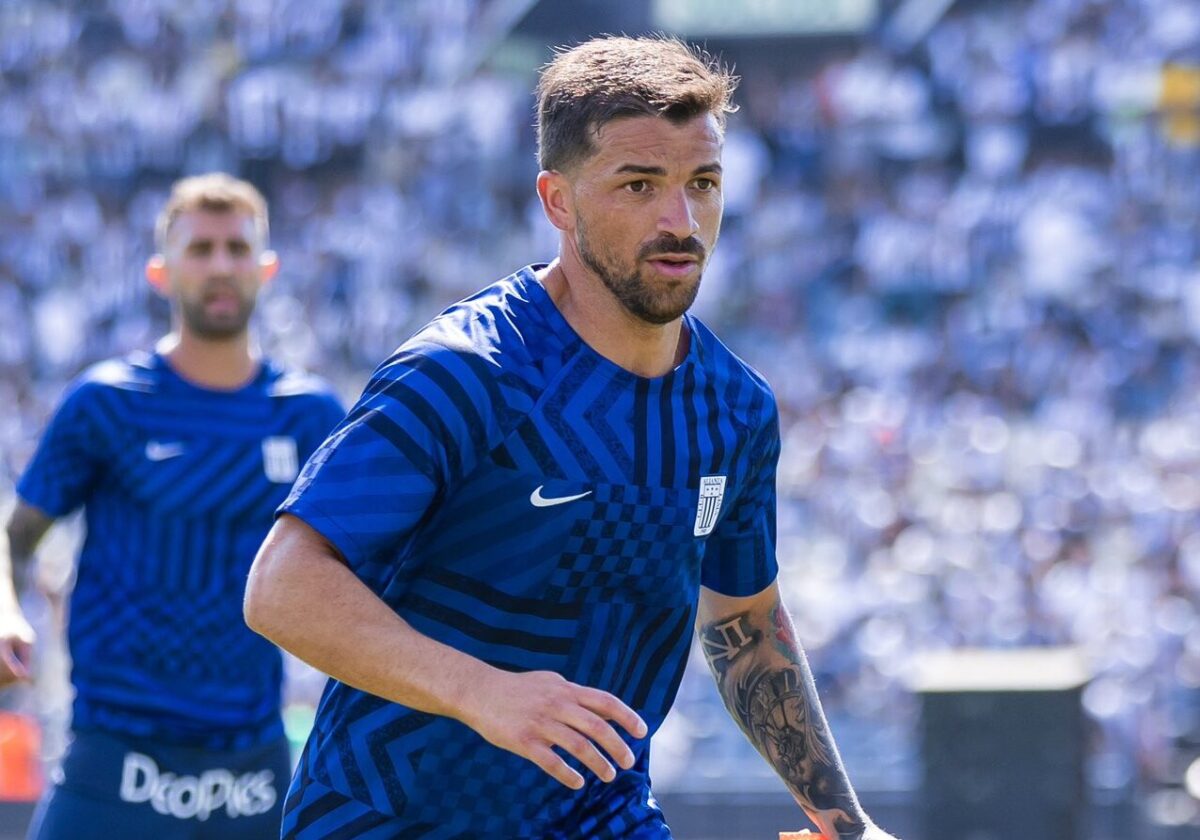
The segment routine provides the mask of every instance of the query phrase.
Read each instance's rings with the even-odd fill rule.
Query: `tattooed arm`
[[[752,744],[769,761],[808,816],[830,840],[895,840],[874,825],[861,808],[844,769],[825,718],[806,658],[795,638],[791,620],[782,603],[776,583],[756,595],[742,598],[724,596],[702,588],[697,625],[704,652],[726,707]]]

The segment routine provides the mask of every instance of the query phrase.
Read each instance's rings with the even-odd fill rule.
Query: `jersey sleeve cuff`
[[[339,526],[335,520],[325,514],[315,505],[302,498],[287,501],[276,510],[276,519],[283,514],[294,516],[302,521],[318,533],[334,547],[351,568],[357,568],[362,558],[362,552],[353,536]]]
[[[759,577],[730,580],[729,579],[713,581],[702,580],[702,585],[706,588],[725,596],[732,597],[747,597],[757,594],[772,584],[777,579],[777,569],[773,569],[769,575]]]
[[[19,499],[30,506],[37,509],[51,518],[58,519],[72,512],[73,508],[64,503],[61,498],[56,498],[51,495],[40,493],[34,488],[19,484],[16,489],[16,493]]]

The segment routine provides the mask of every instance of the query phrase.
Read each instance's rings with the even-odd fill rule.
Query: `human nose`
[[[658,224],[660,234],[664,233],[673,235],[676,239],[683,240],[697,233],[699,229],[691,200],[685,189],[667,191]]]
[[[210,269],[214,274],[227,275],[233,273],[234,263],[234,258],[228,248],[218,247],[213,250],[210,262]]]

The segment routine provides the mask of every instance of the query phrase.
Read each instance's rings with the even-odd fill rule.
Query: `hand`
[[[558,747],[577,759],[603,781],[610,782],[617,776],[609,757],[628,770],[634,763],[633,753],[608,721],[612,721],[637,738],[645,737],[648,727],[635,712],[614,696],[604,691],[571,683],[557,673],[544,671],[521,673],[492,670],[482,682],[475,685],[460,719],[492,744],[530,760],[549,775],[569,788],[577,790],[585,785],[582,776],[568,765],[551,747]]]
[[[19,682],[27,681],[31,678],[30,663],[35,633],[19,609],[0,616],[0,688]]]

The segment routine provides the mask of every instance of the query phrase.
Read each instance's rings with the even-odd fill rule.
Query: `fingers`
[[[597,746],[596,741],[616,741],[620,746],[619,750],[607,749],[626,770],[633,765],[633,754],[612,728],[602,721],[592,716],[596,724],[587,728],[597,730],[601,728],[608,730],[608,736],[603,738],[583,734],[581,730],[565,724],[552,725],[546,737],[549,743],[574,758],[603,782],[608,783],[616,779],[616,770]],[[578,790],[584,786],[584,778],[566,763],[562,757],[543,741],[528,748],[527,757],[559,782],[572,789]]]
[[[564,725],[558,725],[551,737],[552,742],[577,760],[604,782],[611,782],[616,778],[616,772],[612,765],[591,740],[572,727]]]
[[[612,720],[638,739],[646,736],[648,730],[645,722],[631,709],[615,696],[601,690],[580,686],[572,686],[571,699],[561,707],[555,716],[559,722],[547,734],[552,744],[576,759],[601,780],[607,783],[616,779],[616,771],[607,757],[612,758],[622,769],[631,769],[636,759],[629,746],[608,721]],[[559,758],[551,775],[565,783],[580,776]],[[573,784],[567,784],[574,789],[579,789]],[[579,777],[579,787],[584,783]]]
[[[28,664],[29,656],[29,647],[26,643],[8,640],[0,643],[0,685],[7,685],[15,682],[28,680],[31,676]]]
[[[580,704],[602,718],[615,722],[637,739],[644,738],[648,731],[647,726],[640,716],[614,695],[600,690],[586,687],[579,687],[580,695]]]
[[[24,669],[26,677],[32,676],[31,666],[33,650],[33,646],[31,642],[23,639],[13,643],[13,651],[16,657]]]
[[[612,726],[596,714],[581,705],[565,715],[563,720],[580,739],[586,742],[593,752],[598,748],[611,757],[624,769],[630,769],[634,763],[634,755],[629,747]],[[561,745],[591,768],[587,761],[567,744]],[[597,771],[598,776],[605,781],[611,781],[610,777]],[[611,769],[606,759],[603,767]]]
[[[573,790],[580,790],[584,785],[584,780],[582,776],[568,765],[563,759],[548,746],[541,743],[527,750],[526,757],[550,776],[565,786]]]
[[[634,752],[614,726],[620,726],[637,740],[646,737],[649,729],[639,715],[616,697],[604,691],[571,683],[554,672],[528,672],[523,674],[504,674],[497,677],[509,683],[504,689],[486,693],[490,698],[503,697],[511,701],[500,705],[490,704],[488,713],[463,719],[492,743],[527,758],[550,776],[568,788],[578,790],[585,784],[584,777],[568,763],[569,758],[607,784],[618,776],[613,761],[623,769],[632,769],[636,760]]]

